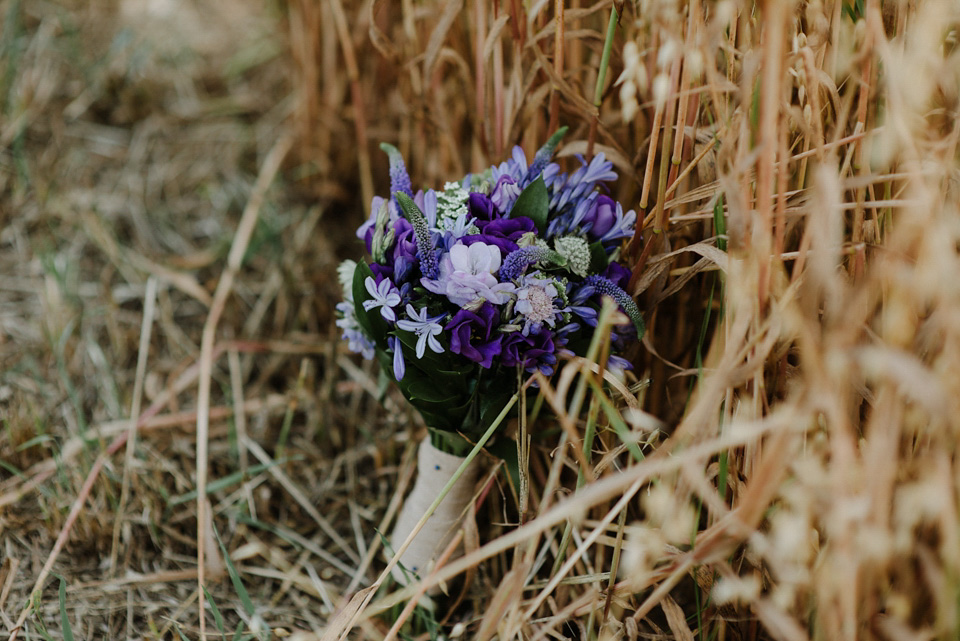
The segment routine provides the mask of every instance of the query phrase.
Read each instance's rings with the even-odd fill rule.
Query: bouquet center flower
[[[505,295],[516,288],[510,283],[500,283],[494,274],[500,269],[501,261],[500,249],[494,245],[478,242],[467,246],[461,243],[455,244],[441,260],[439,277],[435,279],[423,277],[420,282],[426,289],[436,294],[445,295],[450,302],[462,307],[479,299],[483,299],[498,305],[506,302]]]

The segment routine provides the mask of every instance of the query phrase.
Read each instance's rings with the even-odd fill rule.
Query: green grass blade
[[[66,580],[60,575],[58,594],[62,631],[64,641],[74,641],[74,638],[66,608]]]

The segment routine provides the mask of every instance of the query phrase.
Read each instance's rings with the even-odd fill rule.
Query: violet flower
[[[478,242],[482,242],[488,245],[496,245],[504,256],[520,248],[517,242],[524,234],[536,231],[535,223],[531,218],[524,216],[519,216],[515,218],[496,218],[490,221],[479,220],[474,222],[480,230],[479,234],[466,235],[461,240],[468,245]]]
[[[503,339],[501,362],[508,367],[519,365],[529,372],[537,370],[547,376],[552,374],[557,361],[555,353],[556,349],[554,344],[553,333],[544,327],[537,333],[527,335],[517,332],[510,333]]]
[[[485,368],[490,368],[493,362],[493,358],[500,355],[503,336],[497,333],[494,326],[499,316],[497,308],[489,302],[484,302],[476,312],[465,309],[461,309],[443,329],[450,333],[450,351],[478,363]]]

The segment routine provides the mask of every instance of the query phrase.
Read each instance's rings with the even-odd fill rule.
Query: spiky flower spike
[[[428,279],[435,279],[439,277],[439,268],[428,224],[424,215],[410,196],[402,191],[395,191],[394,195],[405,217],[412,226],[416,240],[420,262],[421,274]]]
[[[569,128],[565,126],[557,130],[543,146],[537,151],[531,164],[522,182],[522,186],[525,186],[537,178],[543,172],[553,155],[553,153],[560,141]]]
[[[406,169],[402,155],[397,148],[387,143],[381,143],[380,147],[388,156],[390,168],[391,188],[391,193],[396,192],[402,192],[412,198],[414,194],[412,190],[411,181]]]
[[[567,259],[559,253],[548,248],[537,245],[532,245],[515,250],[506,256],[499,272],[500,280],[504,282],[518,278],[527,266],[540,262],[549,262],[561,267],[567,265]]]
[[[595,288],[596,293],[610,296],[628,316],[636,329],[638,341],[642,338],[645,330],[645,326],[638,308],[634,300],[626,292],[606,278],[598,275],[591,275],[584,280],[584,284]]]

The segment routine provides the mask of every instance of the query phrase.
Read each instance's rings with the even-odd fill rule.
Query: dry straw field
[[[960,7],[955,0],[556,0],[194,0],[0,0],[0,633],[8,639],[415,639],[945,640],[960,637],[960,102]],[[571,360],[503,434],[507,454],[519,434],[530,438],[514,470],[490,453],[462,533],[467,553],[404,590],[384,579],[382,541],[412,480],[422,422],[370,364],[348,353],[335,328],[336,264],[363,251],[352,233],[389,182],[381,140],[401,149],[416,185],[434,185],[503,160],[518,143],[530,154],[559,126],[570,126],[559,156],[567,168],[602,150],[622,176],[610,189],[643,223],[623,251],[634,271],[630,286],[649,327],[625,382],[606,385],[589,362]],[[419,607],[416,594],[440,582],[446,593]]]

